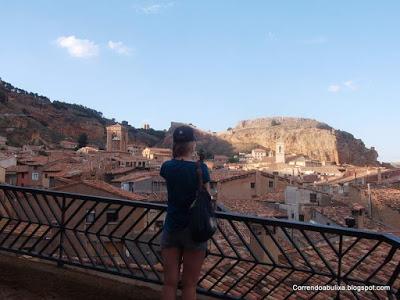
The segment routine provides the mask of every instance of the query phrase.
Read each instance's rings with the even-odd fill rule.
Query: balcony
[[[2,253],[0,256],[0,299],[15,300],[37,300],[50,299],[54,300],[69,299],[101,300],[118,299],[135,300],[133,299],[150,300],[158,300],[160,292],[151,287],[142,285],[134,285],[128,280],[118,280],[116,276],[75,268],[59,268],[57,265],[34,258],[22,256],[17,257],[13,254]]]
[[[305,223],[253,217],[223,212],[217,212],[218,231],[209,242],[207,255],[198,285],[198,294],[227,299],[328,299],[334,298],[355,299],[395,299],[400,297],[400,239],[392,235],[330,226],[321,226]],[[163,271],[160,253],[160,237],[166,206],[164,205],[25,188],[13,186],[0,185],[0,250],[25,255],[62,266],[68,266],[101,274],[106,274],[156,285],[162,284]]]

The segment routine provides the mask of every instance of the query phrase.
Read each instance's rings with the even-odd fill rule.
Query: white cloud
[[[131,49],[125,45],[121,42],[115,42],[110,40],[109,42],[108,40],[108,48],[112,50],[118,54],[123,55],[129,55],[132,53],[132,49]]]
[[[62,36],[57,39],[56,42],[59,47],[67,49],[68,53],[73,57],[82,58],[87,58],[97,56],[99,52],[99,47],[92,41],[85,39],[81,39],[77,38],[73,35],[69,36]]]
[[[319,37],[315,37],[310,39],[303,40],[302,42],[307,45],[313,45],[324,44],[328,42],[328,39],[326,37],[322,36],[317,36]]]
[[[328,90],[330,92],[335,93],[346,90],[355,91],[359,89],[359,86],[353,81],[355,80],[348,80],[340,84],[333,84],[329,85]]]
[[[340,91],[341,90],[341,86],[337,84],[333,84],[329,86],[328,89],[329,92],[336,93]]]
[[[151,4],[144,6],[138,7],[137,10],[142,13],[147,14],[158,14],[163,10],[167,8],[172,7],[174,4],[174,2],[170,2],[166,3],[157,3]]]
[[[345,86],[352,90],[357,90],[358,88],[358,87],[354,82],[353,80],[349,80],[343,83],[344,85]]]
[[[272,41],[276,40],[276,36],[275,33],[271,32],[268,32],[267,35],[267,39],[271,41]]]

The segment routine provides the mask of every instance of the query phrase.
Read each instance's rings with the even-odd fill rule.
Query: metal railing
[[[198,292],[219,298],[234,299],[327,299],[335,298],[374,299],[395,299],[400,296],[400,240],[393,235],[331,226],[321,226],[305,223],[253,217],[230,213],[217,212],[218,231],[208,243],[208,249],[198,285]],[[166,205],[25,188],[0,184],[0,250],[27,255],[56,262],[59,266],[70,265],[154,283],[161,284],[163,275],[160,244],[162,224],[166,209]],[[315,286],[321,286],[316,291]]]

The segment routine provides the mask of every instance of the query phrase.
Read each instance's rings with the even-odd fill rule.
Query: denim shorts
[[[190,229],[186,228],[182,230],[170,232],[164,229],[162,232],[161,244],[161,248],[171,248],[171,247],[190,250],[202,250],[207,251],[207,242],[197,242],[192,239]]]

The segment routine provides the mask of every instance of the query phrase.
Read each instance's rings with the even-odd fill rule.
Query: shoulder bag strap
[[[200,161],[197,161],[196,164],[196,170],[198,182],[198,190],[202,190],[204,189],[203,178],[203,173],[201,167]]]

